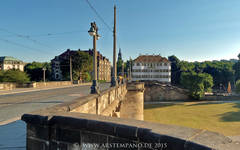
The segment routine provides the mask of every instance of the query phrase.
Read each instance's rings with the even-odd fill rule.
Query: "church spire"
[[[121,48],[119,48],[118,59],[118,60],[122,60],[122,57]]]

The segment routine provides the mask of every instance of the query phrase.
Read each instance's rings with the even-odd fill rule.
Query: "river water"
[[[25,150],[26,148],[26,126],[25,122],[24,122],[20,120],[4,125],[1,125],[0,128],[0,150]]]

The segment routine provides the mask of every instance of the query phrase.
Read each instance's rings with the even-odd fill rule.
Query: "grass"
[[[146,104],[144,110],[144,120],[147,121],[165,124],[177,125],[199,129],[205,129],[211,131],[218,132],[228,136],[240,135],[240,103],[218,103],[196,102],[182,102],[184,103],[172,104]]]

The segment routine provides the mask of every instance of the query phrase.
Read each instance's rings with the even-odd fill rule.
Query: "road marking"
[[[0,126],[3,125],[9,124],[10,123],[21,119],[21,117],[17,117],[13,118],[6,120],[0,122]]]

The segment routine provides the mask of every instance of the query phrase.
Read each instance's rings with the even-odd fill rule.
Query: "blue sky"
[[[239,13],[240,7],[240,0],[138,0],[89,0],[109,26],[113,28],[113,5],[117,4],[117,41],[118,48],[121,47],[124,59],[135,58],[140,54],[160,54],[166,57],[174,54],[182,60],[193,61],[215,60],[237,58],[240,48],[240,17]],[[86,2],[86,0],[37,0],[2,0],[0,3],[0,16],[1,20],[0,27],[0,56],[14,56],[26,62],[37,61],[49,61],[55,56],[60,54],[68,48],[73,49],[87,49],[92,48],[92,38],[87,34],[90,27],[90,22],[95,21],[99,27],[99,32],[102,38],[97,41],[97,48],[112,61],[112,50],[113,44],[112,33],[96,15]]]

